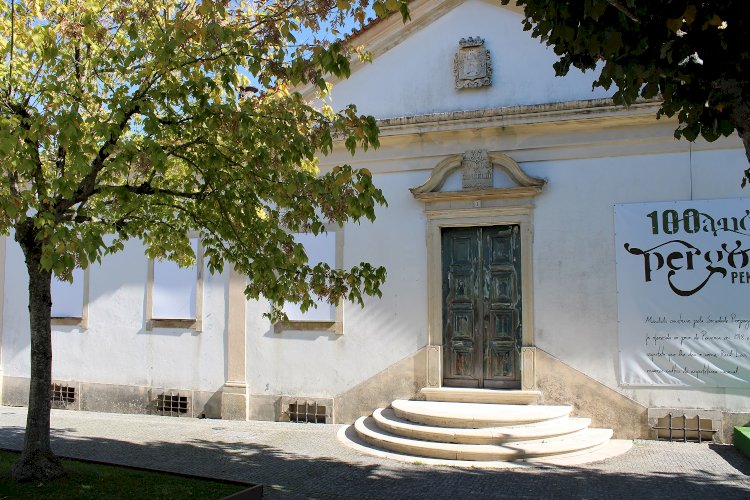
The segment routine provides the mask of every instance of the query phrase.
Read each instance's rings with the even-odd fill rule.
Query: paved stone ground
[[[59,455],[263,484],[266,498],[309,498],[382,499],[409,498],[450,499],[483,498],[534,499],[557,498],[617,499],[630,498],[669,499],[750,499],[750,461],[727,445],[638,441],[627,454],[601,462],[573,467],[530,466],[521,468],[496,470],[428,466],[395,462],[363,455],[340,444],[336,439],[337,425],[244,422],[52,410],[53,448]],[[21,449],[26,408],[0,407],[0,448]]]

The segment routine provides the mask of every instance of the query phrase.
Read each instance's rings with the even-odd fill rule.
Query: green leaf
[[[659,98],[662,103],[655,116],[677,117],[679,123],[674,136],[693,140],[702,135],[707,141],[732,134],[738,129],[750,129],[750,119],[736,117],[746,116],[747,98],[749,49],[745,40],[744,20],[748,17],[748,2],[735,0],[720,2],[652,2],[593,0],[570,2],[563,0],[522,0],[517,3],[524,9],[523,27],[542,43],[549,46],[559,58],[552,64],[557,76],[565,76],[572,67],[598,73],[592,86],[612,90],[613,102],[629,106],[639,96],[649,99]],[[501,0],[501,4],[508,4],[510,0]],[[693,56],[699,53],[700,61]]]

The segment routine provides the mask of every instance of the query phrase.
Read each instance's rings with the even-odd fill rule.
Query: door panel
[[[521,308],[520,293],[520,238],[518,225],[468,228],[446,228],[442,232],[444,356],[444,385],[449,386],[478,387],[520,387]]]
[[[443,234],[442,252],[443,256],[443,292],[445,303],[443,310],[444,338],[444,371],[446,375],[446,381],[451,381],[448,385],[456,385],[468,387],[478,387],[482,368],[482,337],[479,333],[478,323],[480,319],[479,303],[477,299],[479,295],[480,273],[476,267],[481,249],[478,234],[474,228],[459,228]]]
[[[520,387],[520,375],[521,327],[520,323],[521,313],[520,286],[520,232],[518,226],[496,226],[482,229],[483,245],[483,257],[482,270],[488,291],[483,298],[485,313],[488,324],[485,329],[484,368],[483,387],[512,388]]]

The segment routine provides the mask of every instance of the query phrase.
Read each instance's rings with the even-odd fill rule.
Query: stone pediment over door
[[[422,185],[409,189],[416,199],[426,202],[434,202],[460,200],[505,199],[531,198],[541,193],[545,180],[530,176],[510,157],[502,153],[483,150],[474,150],[459,154],[451,155],[434,167],[429,178]],[[462,187],[458,190],[441,190],[449,176],[458,170],[461,171]],[[509,187],[495,187],[493,181],[496,169],[507,176],[513,185]]]

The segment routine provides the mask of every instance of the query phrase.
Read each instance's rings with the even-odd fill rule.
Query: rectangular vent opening
[[[190,398],[179,394],[165,393],[157,396],[155,403],[157,414],[164,416],[178,416],[188,414],[190,407]]]
[[[310,402],[306,401],[302,402],[297,401],[289,404],[287,412],[289,416],[289,421],[297,423],[326,423],[326,406],[320,405],[316,402]]]
[[[52,384],[51,389],[51,402],[60,405],[65,405],[72,404],[76,402],[76,389],[72,386],[68,386],[60,384]]]
[[[670,413],[665,416],[657,419],[657,424],[651,428],[656,432],[656,440],[680,441],[684,442],[691,441],[695,442],[712,441],[714,435],[717,431],[713,427],[713,421],[709,418],[702,418],[698,415],[690,418],[685,415],[673,415]]]

